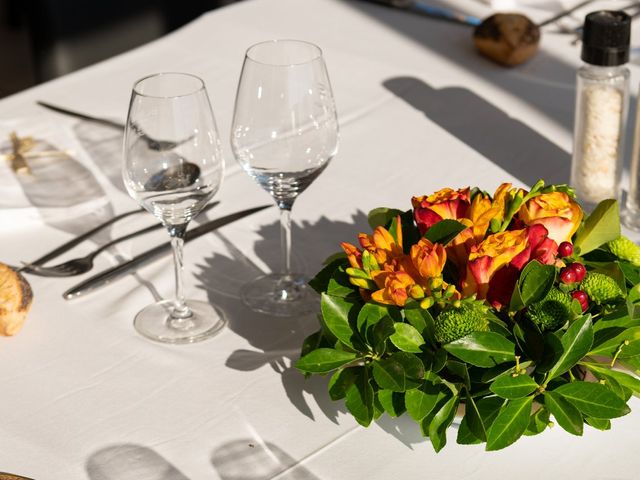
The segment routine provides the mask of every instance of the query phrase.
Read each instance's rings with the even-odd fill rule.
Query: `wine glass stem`
[[[291,207],[284,207],[280,206],[281,241],[282,259],[282,273],[288,276],[291,272]]]
[[[171,316],[172,323],[183,321],[185,321],[193,314],[185,302],[183,287],[183,256],[184,232],[181,234],[172,234],[171,239],[171,243],[173,251],[175,272],[175,294],[174,307]]]

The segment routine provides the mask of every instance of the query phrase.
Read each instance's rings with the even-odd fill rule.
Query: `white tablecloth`
[[[30,277],[36,302],[23,330],[14,338],[0,338],[0,469],[40,479],[141,480],[225,479],[406,479],[521,478],[636,479],[640,466],[637,450],[640,425],[640,401],[631,400],[632,414],[616,420],[608,433],[586,428],[583,438],[571,437],[558,426],[497,453],[485,453],[481,446],[457,446],[453,430],[447,447],[438,455],[410,419],[383,419],[366,430],[357,425],[340,402],[333,403],[326,392],[326,378],[305,379],[293,367],[302,339],[317,328],[315,315],[285,320],[250,313],[238,299],[238,287],[258,273],[279,266],[278,214],[274,207],[192,242],[186,248],[186,287],[188,296],[208,300],[224,309],[230,325],[215,338],[195,345],[168,346],[150,342],[133,332],[133,315],[157,296],[170,297],[173,289],[171,259],[167,257],[98,292],[74,301],[64,301],[60,294],[79,280]],[[76,168],[70,176],[89,173],[96,203],[47,205],[41,197],[36,207],[28,189],[5,171],[0,184],[0,260],[11,264],[33,259],[109,215],[135,207],[119,183],[119,140],[113,132],[44,110],[34,103],[40,99],[95,115],[124,120],[133,81],[156,71],[190,71],[205,79],[222,135],[228,138],[236,85],[246,47],[267,38],[301,38],[322,46],[333,84],[341,126],[340,152],[329,167],[297,201],[294,210],[294,265],[312,275],[325,257],[366,228],[366,211],[380,205],[409,209],[411,196],[450,186],[478,185],[491,192],[503,180],[530,186],[538,177],[567,182],[570,162],[575,68],[579,65],[579,47],[571,45],[571,38],[545,29],[540,52],[529,64],[513,69],[500,68],[475,54],[468,28],[363,3],[328,0],[250,0],[212,12],[169,36],[110,60],[0,101],[0,131],[37,132],[72,152]],[[272,200],[238,168],[226,142],[227,175],[212,217]],[[119,223],[111,235],[155,221],[144,215]],[[147,236],[119,248],[122,256],[143,251],[151,242]],[[457,6],[482,16],[491,13],[486,4],[457,0]],[[115,264],[115,256],[103,255],[96,260],[96,270]],[[547,12],[531,9],[531,15],[541,19]],[[72,254],[94,248],[90,241]],[[637,85],[638,68],[633,64],[633,85]],[[165,240],[161,231],[153,241]]]

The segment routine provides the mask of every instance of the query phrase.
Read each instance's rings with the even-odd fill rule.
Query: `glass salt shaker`
[[[609,198],[618,198],[622,166],[625,127],[628,107],[630,71],[625,66],[629,58],[631,16],[621,11],[598,11],[588,14],[585,18],[581,59],[586,63],[577,71],[576,102],[571,182],[581,202],[587,211],[591,211],[599,201]]]

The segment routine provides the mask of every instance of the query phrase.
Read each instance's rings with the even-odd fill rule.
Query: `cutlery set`
[[[84,274],[90,271],[93,267],[93,260],[100,253],[116,244],[150,232],[163,228],[162,224],[155,224],[117,238],[102,245],[98,248],[85,256],[76,258],[54,266],[45,266],[44,264],[60,256],[104,229],[124,218],[143,211],[136,209],[116,216],[96,227],[61,245],[45,255],[32,262],[26,263],[15,269],[24,273],[47,277],[66,277]],[[112,267],[89,278],[66,291],[62,296],[66,299],[71,299],[92,292],[101,287],[110,284],[128,274],[170,252],[171,248],[170,242],[166,242],[150,249],[136,256],[130,260]],[[272,205],[262,205],[237,212],[206,222],[187,232],[185,239],[185,243],[190,241],[223,226],[246,217]],[[221,202],[215,201],[206,206],[203,211],[210,210]]]
[[[67,277],[85,274],[93,269],[94,259],[101,253],[117,244],[163,228],[162,223],[157,223],[116,238],[102,245],[88,254],[54,265],[45,265],[54,259],[71,250],[100,232],[121,220],[145,211],[142,207],[124,212],[108,220],[59,246],[34,261],[26,262],[14,269],[21,272],[46,277]],[[129,260],[107,269],[85,280],[64,292],[63,297],[69,299],[78,297],[110,284],[143,266],[148,264],[171,251],[170,241],[149,249]],[[204,223],[186,233],[185,243],[221,227],[271,206],[265,205],[242,210]],[[125,125],[109,119],[96,117],[39,101],[38,105],[63,114],[123,130]],[[151,138],[143,132],[139,132],[149,149],[160,151],[175,148],[180,142],[172,142]],[[185,164],[183,169],[187,173],[176,176],[193,181],[198,176],[197,165]],[[168,171],[154,175],[154,181],[164,183],[174,180],[176,172]],[[202,211],[207,211],[218,205],[220,201],[214,201],[205,206]]]

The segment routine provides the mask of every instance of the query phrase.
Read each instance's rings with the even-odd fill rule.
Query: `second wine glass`
[[[234,112],[231,143],[235,156],[246,172],[271,194],[280,209],[281,219],[282,271],[259,277],[242,288],[242,300],[253,310],[273,315],[286,316],[306,313],[315,307],[305,277],[291,271],[291,211],[296,198],[318,177],[338,150],[338,124],[334,100],[326,68],[320,48],[308,42],[292,40],[278,40],[256,44],[247,50],[238,87]]]

